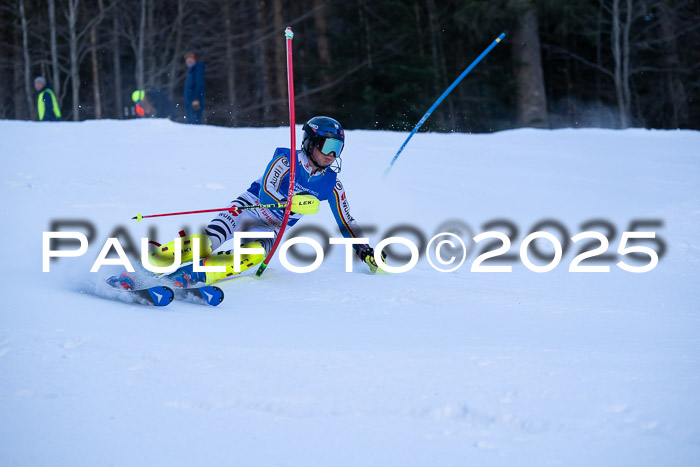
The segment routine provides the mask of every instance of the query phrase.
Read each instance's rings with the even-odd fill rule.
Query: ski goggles
[[[317,137],[317,146],[321,152],[325,155],[329,155],[333,152],[335,153],[335,157],[339,156],[342,150],[343,146],[343,141],[334,138],[326,137]]]

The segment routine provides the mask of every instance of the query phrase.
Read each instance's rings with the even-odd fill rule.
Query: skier
[[[297,152],[297,165],[295,173],[295,191],[308,193],[323,201],[328,201],[342,235],[347,238],[357,238],[362,236],[359,227],[350,213],[346,194],[343,185],[337,177],[341,167],[340,155],[344,146],[344,132],[340,123],[330,117],[316,116],[304,124],[301,150]],[[234,211],[222,211],[210,222],[205,231],[204,239],[210,245],[200,245],[204,257],[219,248],[225,241],[233,238],[234,232],[271,232],[277,235],[282,224],[283,211],[265,208]],[[249,188],[230,203],[228,207],[242,207],[285,202],[289,184],[291,152],[286,148],[277,148],[263,175],[251,184]],[[241,254],[240,272],[235,272],[232,251],[207,256],[200,264],[207,266],[226,266],[226,272],[195,272],[192,264],[187,264],[170,275],[175,286],[188,288],[212,283],[251,268],[264,260],[266,254]],[[356,254],[374,273],[378,269],[373,250],[368,244],[353,245]],[[241,245],[244,252],[246,248],[262,248],[267,254],[274,243],[274,238],[260,238]],[[133,288],[134,284],[127,274],[108,279],[112,285]],[[299,221],[302,214],[291,214],[287,225],[291,227]]]

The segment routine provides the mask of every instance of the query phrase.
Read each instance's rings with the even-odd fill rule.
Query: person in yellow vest
[[[35,88],[38,93],[37,105],[39,120],[42,121],[60,121],[61,117],[61,114],[57,99],[51,87],[43,76],[39,76],[34,81]]]

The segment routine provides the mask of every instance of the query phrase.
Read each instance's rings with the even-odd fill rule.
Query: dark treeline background
[[[43,74],[56,90],[64,120],[130,117],[132,90],[154,86],[167,93],[183,115],[182,98],[186,69],[182,53],[192,49],[206,65],[206,123],[229,126],[264,126],[288,124],[284,27],[293,27],[295,83],[298,123],[318,113],[334,116],[349,128],[406,130],[412,128],[435,100],[464,69],[503,30],[509,35],[452,93],[423,127],[431,130],[484,132],[524,126],[552,128],[578,126],[673,128],[700,128],[700,2],[685,0],[359,0],[355,1],[333,0],[2,0],[0,39],[0,119],[37,119],[33,78]]]

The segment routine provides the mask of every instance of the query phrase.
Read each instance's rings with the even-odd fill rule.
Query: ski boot
[[[173,285],[180,288],[190,288],[199,285],[203,285],[206,281],[206,274],[202,272],[194,272],[192,263],[180,268],[168,277],[173,281]]]
[[[118,275],[109,277],[106,281],[111,286],[116,288],[120,288],[128,290],[133,290],[135,287],[135,281],[133,277],[129,273],[125,271]]]
[[[192,263],[182,267],[169,276],[175,286],[187,288],[196,287],[203,285],[208,285],[221,280],[238,274],[262,262],[265,256],[265,251],[261,243],[257,242],[249,242],[242,245],[243,250],[256,249],[257,253],[244,253],[240,255],[239,271],[235,271],[233,260],[233,250],[223,251],[208,257],[200,261],[200,265],[205,266],[224,266],[226,271],[216,272],[194,272]]]

